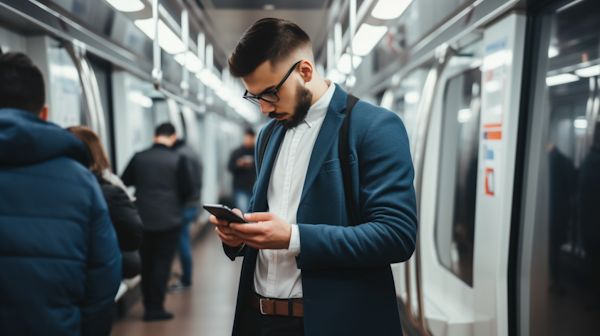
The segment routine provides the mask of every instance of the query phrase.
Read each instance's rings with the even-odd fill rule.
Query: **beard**
[[[293,128],[297,126],[305,120],[309,110],[312,104],[312,99],[313,95],[311,91],[307,89],[298,83],[296,90],[296,95],[297,99],[295,108],[294,113],[289,120],[282,120],[281,123],[285,129],[289,129]],[[269,113],[269,117],[274,119],[282,114],[274,112]]]

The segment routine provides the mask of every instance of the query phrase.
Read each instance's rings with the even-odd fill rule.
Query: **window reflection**
[[[438,203],[438,211],[436,223],[436,242],[438,258],[442,264],[469,285],[473,286],[473,262],[475,219],[475,213],[480,114],[481,100],[480,92],[482,73],[478,67],[464,72],[452,78],[447,82],[444,97],[443,113],[444,113],[441,150],[442,154],[439,184]]]
[[[547,88],[547,98],[545,110],[549,118],[545,146],[547,157],[547,175],[540,173],[539,182],[549,190],[544,205],[538,211],[538,218],[549,217],[543,224],[547,230],[547,265],[532,264],[532,269],[547,266],[547,275],[539,275],[546,280],[545,296],[532,296],[532,309],[541,309],[545,312],[541,319],[532,321],[532,331],[542,331],[548,335],[597,335],[600,327],[600,228],[600,122],[598,118],[600,95],[599,85],[600,65],[600,4],[596,1],[583,1],[555,11],[553,15],[549,49],[539,56],[549,60],[544,84]],[[532,253],[541,253],[538,246]],[[531,287],[541,285],[532,281]]]

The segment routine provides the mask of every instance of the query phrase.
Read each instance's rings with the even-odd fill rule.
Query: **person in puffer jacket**
[[[99,138],[91,129],[85,126],[74,126],[66,129],[81,140],[88,150],[90,155],[90,170],[95,176],[99,183],[109,211],[109,215],[115,229],[122,256],[122,278],[131,278],[139,274],[141,270],[141,262],[138,250],[141,244],[143,235],[143,224],[133,201],[136,199],[129,195],[121,179],[112,173],[110,164]],[[100,318],[104,320],[95,330],[92,336],[106,336],[110,335],[113,323],[113,318],[116,313],[116,304],[109,310]]]
[[[48,109],[45,105],[45,88],[42,74],[26,55],[19,53],[0,54],[0,335],[89,335],[97,326],[98,320],[112,305],[121,280],[121,257],[115,231],[109,217],[107,206],[95,176],[88,170],[89,157],[83,143],[67,131],[47,121]]]

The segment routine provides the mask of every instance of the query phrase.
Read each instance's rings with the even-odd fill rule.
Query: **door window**
[[[438,198],[438,209],[436,221],[435,239],[437,248],[438,259],[441,264],[470,286],[473,284],[473,264],[477,170],[481,97],[480,93],[482,73],[478,67],[466,71],[448,80],[444,94],[442,139],[441,150],[441,161]]]
[[[536,173],[537,187],[537,205],[535,209],[535,222],[524,221],[523,226],[534,226],[532,243],[522,246],[522,250],[531,255],[530,275],[527,287],[521,287],[522,295],[528,294],[530,303],[528,308],[530,335],[597,335],[600,328],[600,122],[598,116],[600,102],[600,3],[596,1],[574,1],[561,4],[545,15],[550,28],[542,43],[550,46],[541,50],[538,59],[539,64],[547,64],[536,86],[544,88],[544,96],[535,108],[543,123],[540,168]]]

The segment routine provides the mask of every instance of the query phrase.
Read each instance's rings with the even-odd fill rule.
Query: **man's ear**
[[[312,64],[308,61],[307,60],[303,60],[298,66],[300,70],[300,73],[305,82],[310,82],[312,79],[314,72],[314,68]]]
[[[45,121],[48,121],[49,110],[48,106],[44,106],[41,111],[39,115],[40,118]]]

